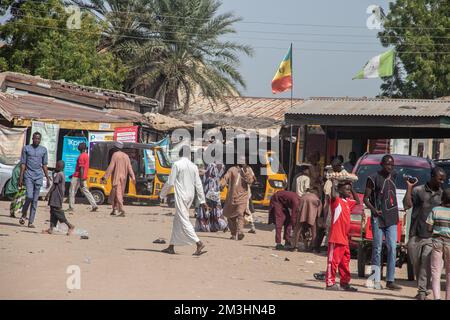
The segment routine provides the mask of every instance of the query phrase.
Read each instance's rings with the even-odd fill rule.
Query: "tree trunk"
[[[163,114],[167,114],[175,110],[176,106],[177,98],[177,94],[175,90],[168,89],[165,95],[164,103],[162,112]]]

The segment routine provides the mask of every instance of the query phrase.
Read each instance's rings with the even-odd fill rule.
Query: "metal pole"
[[[288,180],[288,190],[290,190],[292,175],[292,156],[292,148],[293,142],[292,144],[293,134],[293,127],[291,123],[290,128],[290,146],[289,159],[289,163]]]
[[[288,190],[291,190],[292,169],[292,165],[293,161],[292,156],[293,158],[293,152],[292,148],[293,144],[292,138],[293,140],[293,126],[291,123],[290,128],[290,149],[289,156],[288,185]],[[292,42],[290,48],[291,55],[290,59],[291,79],[291,84],[292,82],[291,90],[291,94],[290,98],[291,102],[291,110],[293,107],[293,74],[292,63],[293,57],[292,46]]]

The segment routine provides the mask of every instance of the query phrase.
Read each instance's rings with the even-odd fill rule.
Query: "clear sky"
[[[289,91],[274,96],[271,91],[271,81],[291,42],[293,43],[293,59],[294,97],[303,98],[314,96],[349,96],[358,97],[362,96],[373,97],[379,93],[381,81],[377,79],[352,80],[353,76],[359,71],[370,58],[388,50],[381,46],[376,36],[378,30],[369,30],[365,24],[369,16],[366,12],[367,7],[373,4],[381,6],[387,15],[389,0],[310,0],[222,0],[221,12],[231,11],[245,20],[235,25],[238,33],[227,38],[252,45],[255,49],[254,57],[242,56],[240,69],[247,84],[247,89],[241,92],[246,96],[279,97],[290,97]],[[255,38],[273,39],[271,40],[259,40]],[[267,32],[280,32],[281,34],[269,33]],[[343,50],[338,52],[325,50]],[[331,25],[334,27],[322,27]]]

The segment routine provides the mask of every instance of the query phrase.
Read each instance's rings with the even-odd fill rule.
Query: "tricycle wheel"
[[[363,278],[365,277],[365,270],[367,254],[367,251],[365,247],[361,241],[358,246],[357,257],[357,265],[358,277]]]
[[[104,193],[100,190],[96,189],[90,191],[97,205],[102,205],[105,201],[105,197]]]
[[[407,273],[408,281],[414,281],[415,278],[413,266],[412,262],[411,262],[408,253],[407,256]]]

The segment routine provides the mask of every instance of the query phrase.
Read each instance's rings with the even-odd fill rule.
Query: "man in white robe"
[[[203,250],[205,247],[196,234],[194,228],[189,219],[189,209],[194,201],[194,197],[197,196],[200,203],[206,211],[208,209],[206,205],[205,197],[197,166],[188,159],[190,152],[188,147],[181,150],[183,154],[181,158],[173,164],[170,175],[167,182],[161,191],[160,198],[166,198],[169,190],[173,185],[175,196],[175,206],[176,210],[174,216],[172,233],[169,247],[161,251],[170,254],[175,254],[174,246],[187,245],[191,245],[195,243],[197,245],[197,249],[194,255],[200,255],[207,252]]]

